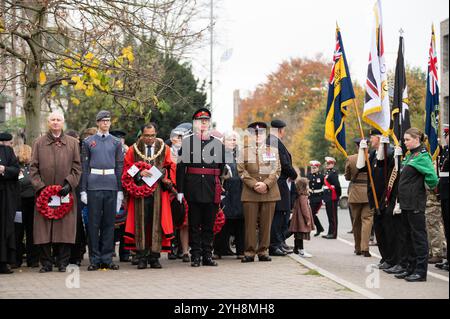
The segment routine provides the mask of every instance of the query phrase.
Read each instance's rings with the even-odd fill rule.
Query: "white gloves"
[[[177,195],[177,199],[180,203],[181,204],[183,200],[184,196],[184,194],[182,193],[178,193]]]
[[[385,156],[384,158],[384,145],[385,144],[381,143],[380,142],[379,147],[377,151],[377,155],[376,156],[377,160],[381,161],[384,160]]]
[[[118,191],[117,196],[117,200],[116,211],[117,213],[120,209],[122,202],[124,198],[123,192],[122,191]]]
[[[88,202],[87,198],[87,194],[86,192],[82,192],[80,193],[81,197],[81,202],[85,204],[86,206]]]
[[[396,146],[394,150],[394,156],[402,156],[403,154],[402,148],[400,146]]]
[[[397,201],[393,211],[393,215],[401,214],[401,210],[400,205]]]
[[[381,144],[388,144],[390,143],[389,138],[388,136],[381,136],[380,141]]]
[[[360,142],[359,149],[367,149],[368,147],[367,141],[366,139],[362,139]]]

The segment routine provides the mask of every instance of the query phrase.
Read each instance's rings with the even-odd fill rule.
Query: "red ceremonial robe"
[[[174,236],[173,231],[173,226],[169,192],[161,189],[160,185],[157,185],[161,195],[161,222],[162,236],[161,251],[166,252],[170,251],[171,245],[171,240]],[[135,198],[128,194],[127,203],[127,217],[125,227],[125,232],[124,236],[126,249],[136,250],[135,233]],[[165,156],[160,169],[165,167],[166,171],[164,177],[171,180],[173,184],[176,184],[176,164],[171,160],[170,148],[163,143],[165,149],[160,156]],[[134,147],[130,147],[125,156],[123,174],[128,174],[127,172],[132,165],[136,162]],[[154,249],[150,249],[154,252],[158,252]],[[152,248],[154,244],[152,240]],[[163,141],[158,139],[157,141]]]

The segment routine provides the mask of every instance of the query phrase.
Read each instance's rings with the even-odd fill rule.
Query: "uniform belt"
[[[359,184],[367,184],[367,180],[354,180],[356,181],[352,181],[352,183]]]
[[[439,172],[439,177],[449,177],[449,172]]]
[[[115,174],[115,170],[113,169],[99,169],[91,168],[91,174],[100,175],[113,175]]]
[[[316,189],[318,190],[313,190],[310,192],[315,193],[323,193],[323,190],[321,189]]]
[[[218,169],[202,168],[198,168],[188,167],[187,172],[188,174],[203,175],[210,175],[219,176],[222,170]]]
[[[331,189],[327,186],[323,186],[323,189],[325,190],[329,190]],[[333,188],[334,190],[334,187]]]

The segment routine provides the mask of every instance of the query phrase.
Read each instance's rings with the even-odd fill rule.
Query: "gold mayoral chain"
[[[138,148],[136,143],[133,144],[134,150],[139,157],[145,161],[149,162],[154,160],[155,159],[159,156],[160,156],[162,152],[165,148],[164,145],[165,147],[164,141],[159,138],[157,138],[155,139],[161,143],[161,146],[157,153],[155,153],[152,157],[148,157],[141,153],[139,149]]]

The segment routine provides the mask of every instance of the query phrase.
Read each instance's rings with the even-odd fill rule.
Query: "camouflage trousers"
[[[440,202],[435,194],[427,191],[427,195],[426,212],[425,211],[429,248],[429,254],[431,257],[434,256],[441,257],[445,256],[443,251],[446,244],[444,234],[443,224],[441,210]]]

